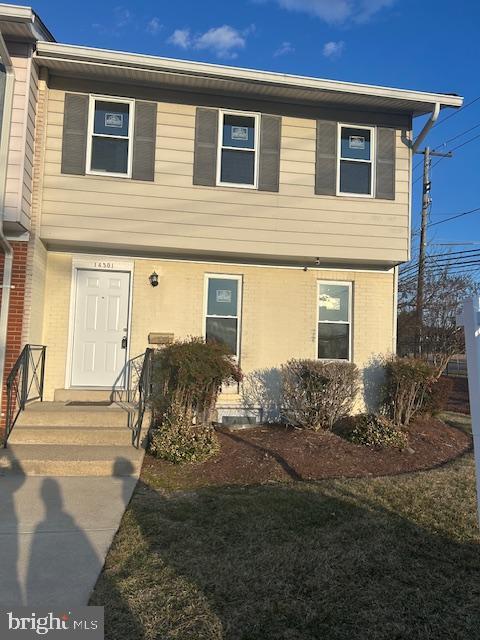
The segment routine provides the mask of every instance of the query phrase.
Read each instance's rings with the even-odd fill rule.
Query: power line
[[[466,262],[452,265],[447,264],[439,265],[432,264],[425,267],[426,272],[432,274],[446,272],[454,272],[454,275],[458,275],[458,272],[466,272],[470,270],[479,271],[480,269],[480,259],[476,259]],[[404,285],[407,281],[409,283],[413,283],[417,280],[416,276],[409,273],[404,276],[401,272],[400,279]]]
[[[433,152],[441,148],[446,146],[457,139],[462,137],[468,133],[480,127],[480,123],[477,124],[467,129],[447,140],[439,144],[432,149]],[[416,163],[412,170],[413,172],[417,169],[424,163],[421,159],[420,161]]]
[[[461,144],[456,146],[448,151],[452,152],[459,149],[472,142],[479,138],[480,138],[480,133]],[[432,165],[432,169],[440,163],[443,159],[443,157],[441,157]]]
[[[474,99],[468,103],[464,105],[452,113],[451,113],[440,121],[437,122],[432,128],[432,129],[439,126],[451,118],[457,115],[475,103],[480,100],[480,96],[479,96]]]
[[[433,149],[434,151],[449,144],[455,140],[480,127],[480,123],[477,124],[447,140],[442,143],[441,143]]]
[[[429,254],[425,256],[425,260],[435,260],[436,263],[440,262],[450,262],[453,260],[457,261],[459,260],[466,259],[467,260],[478,256],[480,259],[480,249],[472,249],[468,250],[452,252]],[[418,266],[418,262],[411,262],[405,264],[401,269],[401,273],[414,268]]]
[[[480,260],[480,249],[476,249],[474,250],[436,254],[428,254],[425,259],[429,261],[434,260],[436,264],[448,263],[454,261],[458,261],[463,259],[467,260],[478,257]],[[405,267],[400,269],[400,276],[410,271],[414,271],[418,266],[418,262],[406,263]]]
[[[435,276],[447,272],[448,275],[452,277],[460,277],[463,275],[476,276],[480,271],[480,261],[478,264],[474,264],[459,268],[455,270],[450,270],[443,268],[437,268],[435,269],[431,267],[426,269],[426,276]],[[399,280],[399,285],[406,287],[413,287],[417,282],[417,278],[414,276],[410,276],[405,279],[401,278]]]
[[[429,243],[430,246],[434,246],[438,247],[443,246],[447,247],[454,246],[465,246],[476,245],[480,245],[480,241],[468,241],[464,242],[457,242],[435,243]]]
[[[428,226],[430,227],[445,223],[458,218],[480,211],[480,207],[478,207],[471,210],[459,213],[438,221],[429,223]]]
[[[455,116],[480,100],[480,95],[472,100],[455,111],[451,113],[444,118],[433,125],[432,129],[436,128],[451,118]],[[479,124],[465,131],[446,142],[439,145],[434,150],[440,148],[438,147],[443,146],[474,129],[480,126],[480,122]],[[413,172],[422,165],[422,161],[420,161],[413,167]]]

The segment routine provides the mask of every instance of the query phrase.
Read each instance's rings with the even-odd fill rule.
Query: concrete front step
[[[93,446],[98,445],[111,445],[128,446],[131,442],[132,432],[124,426],[120,428],[116,427],[102,427],[90,426],[86,427],[70,426],[32,426],[16,425],[11,434],[9,440],[9,445],[20,444],[56,444],[79,445]]]
[[[83,427],[100,427],[111,426],[126,427],[128,423],[128,406],[120,407],[116,405],[104,406],[69,406],[62,402],[37,402],[25,408],[18,418],[15,428],[22,427],[48,426]]]
[[[113,392],[109,389],[104,390],[92,389],[56,389],[54,392],[54,401],[63,403],[71,401],[82,402],[90,401],[94,402],[110,400]]]
[[[143,448],[138,450],[131,446],[81,446],[44,444],[40,445],[22,444],[9,444],[8,449],[0,449],[0,476],[15,475],[60,476],[109,476],[122,477],[139,474],[144,454]]]

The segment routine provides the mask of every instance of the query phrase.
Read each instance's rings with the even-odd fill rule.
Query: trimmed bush
[[[431,384],[425,396],[424,402],[422,406],[421,412],[435,417],[440,413],[446,409],[448,401],[453,390],[454,382],[451,378],[444,377],[440,377]]]
[[[164,348],[155,355],[153,366],[151,403],[154,416],[154,427],[150,434],[149,443],[149,450],[152,455],[177,463],[185,462],[202,461],[215,454],[219,448],[218,440],[212,426],[213,414],[221,385],[241,381],[242,376],[239,368],[225,346],[219,343],[206,343],[202,338],[193,338],[185,341],[178,341]]]
[[[297,360],[293,359],[281,367],[281,384],[282,410],[285,418],[290,424],[315,431],[326,429],[331,429],[336,422],[350,413],[359,390],[359,373],[357,368],[353,363],[345,362],[326,362],[314,360]]]
[[[219,442],[216,434],[210,425],[204,424],[194,425],[192,412],[191,408],[185,407],[182,402],[175,400],[167,411],[161,424],[151,434],[149,448],[150,454],[176,464],[191,462],[202,462],[219,452]]]
[[[394,356],[386,361],[385,365],[386,377],[384,388],[384,409],[386,414],[393,422],[396,427],[408,426],[415,417],[423,411],[430,390],[435,381],[435,371],[426,361],[416,358]]]
[[[174,400],[181,403],[191,410],[195,423],[208,423],[212,421],[212,416],[221,386],[241,381],[242,377],[241,371],[226,347],[219,343],[207,343],[201,338],[192,338],[184,341],[177,341],[167,346],[155,354],[152,379],[153,383],[151,402],[156,417],[161,422]]]
[[[370,447],[383,448],[395,448],[402,449],[406,447],[408,443],[406,434],[394,425],[391,420],[383,416],[370,413],[347,417],[343,423],[341,431],[343,437],[353,443]]]

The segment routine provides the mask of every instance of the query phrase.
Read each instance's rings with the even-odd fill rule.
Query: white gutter
[[[54,38],[42,21],[40,17],[33,11],[31,7],[12,5],[0,3],[0,21],[20,23],[28,26],[32,37],[36,40],[43,40],[52,41]]]
[[[3,389],[8,322],[13,261],[13,250],[3,231],[3,224],[6,184],[11,122],[15,76],[12,63],[3,37],[0,32],[0,55],[1,61],[5,68],[6,76],[3,110],[1,127],[0,150],[0,245],[4,253],[4,266],[0,312],[0,388]],[[2,393],[0,393],[0,415],[2,415]]]
[[[442,106],[440,102],[437,102],[431,115],[429,119],[413,143],[412,148],[414,154],[430,130],[434,125],[438,118]]]

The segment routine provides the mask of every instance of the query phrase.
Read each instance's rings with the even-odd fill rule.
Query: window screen
[[[205,332],[207,342],[217,341],[226,345],[232,355],[238,356],[239,330],[239,279],[233,278],[209,277],[207,284],[206,319]]]
[[[130,137],[131,130],[130,117],[130,103],[112,102],[94,99],[93,104],[93,123],[91,135],[91,150],[90,171],[127,175],[129,171]]]
[[[318,307],[318,358],[322,359],[349,360],[350,356],[351,308],[351,288],[349,284],[327,283],[323,282],[319,284]]]
[[[372,185],[373,181],[372,141],[373,135],[373,130],[371,129],[340,126],[340,133],[339,176],[339,193],[347,194],[372,195],[373,191]]]
[[[256,182],[256,117],[237,114],[219,113],[222,120],[222,132],[220,138],[220,165],[219,182],[225,184],[249,185],[254,186]]]

